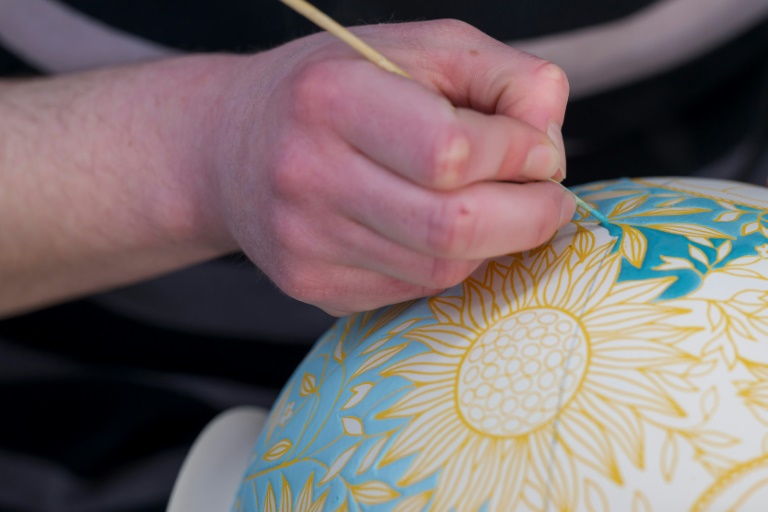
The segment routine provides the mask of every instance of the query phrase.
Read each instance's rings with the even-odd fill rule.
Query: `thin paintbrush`
[[[309,3],[304,0],[279,0],[323,29],[337,37],[366,58],[383,69],[407,78],[412,78],[407,73],[337,22]],[[610,225],[608,218],[580,198],[573,192],[554,180],[549,180],[560,185],[573,196],[578,206],[582,208],[604,225]]]

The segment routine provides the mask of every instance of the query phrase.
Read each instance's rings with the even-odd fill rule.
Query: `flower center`
[[[554,418],[560,407],[564,407],[577,391],[587,368],[588,360],[588,342],[586,334],[578,321],[566,312],[549,308],[533,308],[520,311],[502,319],[487,329],[468,351],[459,369],[457,392],[458,409],[466,422],[474,429],[491,436],[512,437],[524,435],[542,426]]]

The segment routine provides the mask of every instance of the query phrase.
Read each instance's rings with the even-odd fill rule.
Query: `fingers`
[[[333,73],[344,76],[343,84],[320,101],[328,101],[331,123],[342,138],[381,166],[428,188],[453,189],[481,181],[525,181],[549,179],[564,166],[560,148],[546,133],[514,118],[501,115],[488,115],[469,109],[455,109],[440,95],[418,84],[367,65],[335,64]]]
[[[375,165],[357,161],[354,167],[357,171],[346,176],[348,185],[360,191],[354,199],[346,201],[342,207],[346,215],[371,228],[382,236],[414,251],[435,257],[467,260],[487,258],[517,252],[538,246],[550,238],[558,228],[570,221],[575,211],[575,203],[567,192],[553,183],[537,182],[522,184],[487,182],[476,183],[457,191],[435,191],[413,185],[392,174],[379,171]]]
[[[314,305],[335,316],[343,316],[354,312],[369,311],[384,306],[436,294],[443,291],[412,284],[361,268],[334,266],[321,268],[323,274],[313,274],[305,272],[297,272],[293,269],[271,276],[276,285],[284,292],[295,299]],[[331,275],[336,279],[328,279]]]
[[[430,48],[429,58],[419,62],[420,66],[407,69],[416,77],[425,83],[430,83],[451,101],[454,105],[471,108],[485,113],[493,113],[514,117],[542,131],[546,131],[551,122],[562,127],[569,90],[567,77],[558,66],[493,39],[465,23],[453,20],[440,20],[419,24],[419,30],[409,31],[411,40],[404,40],[403,45]],[[408,58],[404,47],[398,54],[398,58]],[[402,30],[407,30],[407,23]]]
[[[535,198],[558,197],[559,187],[550,183],[534,183],[524,185],[483,183],[471,187],[477,189],[477,197],[467,199],[464,205],[474,201],[478,204],[500,203],[477,214],[476,220],[465,223],[452,221],[449,213],[444,220],[424,221],[436,212],[451,210],[451,199],[434,211],[435,205],[405,209],[398,216],[390,213],[406,205],[383,194],[375,200],[361,197],[358,205],[377,203],[368,211],[378,223],[383,217],[371,212],[389,203],[389,221],[373,227],[348,219],[334,224],[335,230],[324,232],[322,225],[308,231],[321,235],[326,244],[295,253],[310,261],[282,260],[287,265],[282,270],[270,273],[278,286],[294,298],[313,304],[336,316],[373,309],[386,305],[435,294],[460,283],[474,271],[487,257],[532,248],[550,238],[563,219],[570,219],[574,207],[568,196],[564,196],[559,215],[552,216],[548,210],[542,221],[540,205]],[[505,208],[503,203],[514,203],[517,198],[519,208]],[[481,214],[491,216],[492,222],[479,221]],[[442,199],[454,193],[431,192]],[[476,230],[466,229],[465,225],[474,225]],[[525,192],[519,196],[509,191]]]
[[[333,259],[351,268],[360,268],[430,290],[443,290],[459,284],[485,260],[481,259],[448,259],[420,253],[384,237],[362,224],[350,220],[334,234],[338,247],[353,247],[357,249],[344,251]]]
[[[403,208],[410,213],[408,222],[391,222],[402,218],[386,220],[377,213],[367,220],[383,235],[415,250],[437,256],[451,258],[485,258],[522,251],[540,245],[550,238],[558,228],[569,221],[575,208],[572,199],[553,183],[538,183],[526,184],[483,183],[470,186],[460,193],[443,193],[416,203],[402,204]]]
[[[493,39],[467,24],[456,20],[438,20],[417,24],[400,25],[398,37],[401,47],[393,51],[393,58],[406,62],[406,68],[416,79],[438,91],[450,100],[453,105],[470,108],[488,114],[495,114],[514,118],[548,134],[559,148],[562,165],[562,178],[565,174],[565,153],[560,132],[564,119],[569,91],[568,81],[564,72],[556,65]],[[412,48],[429,48],[429,55],[411,65],[409,55],[413,54]]]
[[[313,43],[330,48],[286,70],[262,107],[273,124],[261,124],[255,144],[267,157],[255,150],[242,168],[261,170],[259,185],[261,203],[242,193],[245,214],[238,214],[238,223],[261,226],[249,233],[248,253],[287,294],[336,314],[365,310],[434,293],[462,281],[486,258],[532,249],[548,240],[575,212],[574,200],[561,188],[543,180],[564,178],[565,160],[561,131],[568,91],[566,79],[556,66],[515,50],[457,21],[363,28],[371,37],[364,37],[417,78],[412,81],[381,70],[348,51],[317,38]]]

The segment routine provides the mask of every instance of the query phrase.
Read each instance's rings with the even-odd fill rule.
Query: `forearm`
[[[215,182],[209,172],[217,129],[215,113],[234,57],[193,57],[120,69],[30,81],[0,83],[0,316],[142,279],[222,254],[236,248],[220,223],[215,202]]]
[[[437,21],[428,23],[364,27],[354,29],[415,78],[410,80],[382,71],[328,34],[316,34],[250,57],[192,57],[125,69],[4,86],[0,96],[0,316],[144,278],[240,248],[284,293],[338,315],[421,297],[459,283],[486,258],[529,249],[542,243],[573,216],[574,202],[556,184],[536,182],[564,176],[564,153],[560,133],[567,95],[567,80],[555,66],[521,53],[458,21]]]

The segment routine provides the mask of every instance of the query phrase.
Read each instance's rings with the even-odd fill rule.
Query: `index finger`
[[[439,20],[419,24],[427,27],[416,31],[405,30],[400,40],[403,46],[393,49],[394,58],[406,63],[412,60],[407,58],[407,53],[415,48],[428,48],[429,57],[419,62],[419,67],[405,65],[406,70],[418,80],[437,89],[456,106],[470,108],[484,113],[505,115],[526,122],[538,130],[546,132],[550,122],[562,127],[569,91],[567,76],[557,65],[493,39],[467,24],[456,20]]]

